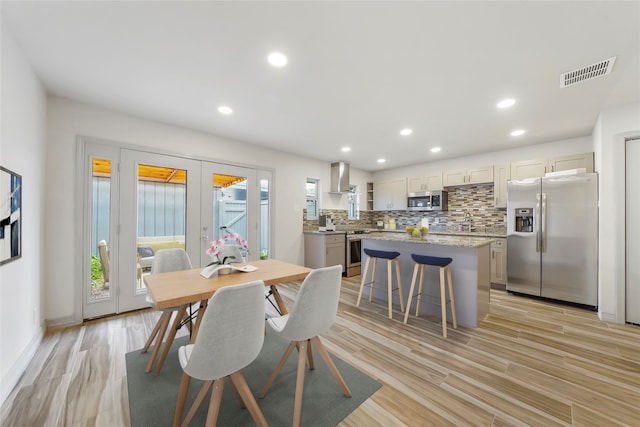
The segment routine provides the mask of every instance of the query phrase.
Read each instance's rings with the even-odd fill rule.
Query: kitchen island
[[[364,270],[365,258],[364,249],[370,249],[400,252],[399,259],[404,301],[406,303],[415,264],[410,255],[415,254],[452,258],[451,269],[455,299],[457,319],[460,324],[471,327],[477,327],[478,323],[488,313],[490,297],[490,244],[494,239],[486,237],[476,237],[456,235],[438,235],[428,234],[422,237],[411,237],[406,233],[376,232],[362,235],[362,266]],[[439,268],[427,266],[425,270],[423,292],[420,313],[441,317],[440,301]],[[387,304],[386,263],[378,262],[376,273],[376,284],[373,297]],[[398,292],[393,292],[394,306],[399,310]],[[363,299],[369,295],[369,286],[364,286]],[[448,318],[450,319],[450,307],[448,307]],[[412,313],[416,312],[414,302]],[[366,280],[371,281],[370,273]],[[417,292],[418,285],[413,292]]]

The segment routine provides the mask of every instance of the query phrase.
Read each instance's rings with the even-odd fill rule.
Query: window
[[[306,185],[306,205],[307,215],[306,219],[318,219],[318,199],[319,179],[307,178]]]
[[[355,220],[359,219],[359,194],[357,190],[357,186],[351,184],[349,188],[347,209],[348,213],[348,219]]]

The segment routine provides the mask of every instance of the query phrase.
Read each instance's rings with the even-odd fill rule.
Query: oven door
[[[361,238],[353,238],[347,237],[346,244],[346,276],[351,277],[360,274],[361,266]]]

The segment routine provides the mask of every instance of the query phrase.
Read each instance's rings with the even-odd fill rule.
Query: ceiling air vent
[[[560,88],[566,87],[577,83],[603,76],[611,73],[616,57],[612,57],[610,58],[576,70],[570,71],[560,75]]]

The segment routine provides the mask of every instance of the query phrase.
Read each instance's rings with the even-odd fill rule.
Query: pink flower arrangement
[[[210,247],[204,252],[213,258],[217,258],[217,261],[213,261],[208,265],[222,264],[226,264],[228,259],[235,259],[235,256],[227,256],[220,260],[219,256],[221,252],[220,248],[224,245],[226,241],[232,241],[236,243],[240,248],[247,250],[248,248],[248,244],[246,240],[241,238],[241,236],[237,233],[230,233],[223,235],[220,239],[210,242]]]

